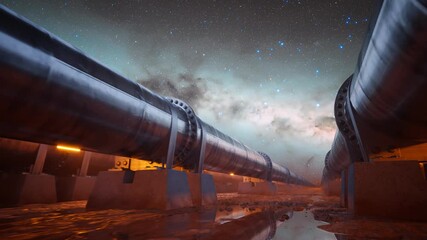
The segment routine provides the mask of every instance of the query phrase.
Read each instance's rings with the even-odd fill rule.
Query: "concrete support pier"
[[[95,183],[93,190],[88,200],[87,209],[106,209],[110,208],[129,209],[157,209],[164,210],[188,207],[193,207],[193,202],[186,172],[177,171],[170,169],[163,169],[161,170],[139,171],[110,171],[100,172]]]
[[[276,186],[278,194],[279,193],[292,194],[296,192],[303,191],[306,187],[301,186],[293,184],[277,182],[274,182]]]
[[[348,173],[348,209],[356,216],[363,216],[401,220],[420,221],[427,221],[427,183],[421,167],[418,161],[384,161],[368,163],[361,162],[350,165]]]
[[[324,183],[322,183],[322,188],[325,194],[329,196],[340,196],[341,194],[342,186],[341,179],[336,179],[327,181]]]
[[[243,181],[244,177],[236,175],[232,175],[228,174],[213,172],[209,172],[209,174],[213,176],[215,187],[217,193],[237,193],[238,191],[238,184]]]
[[[5,207],[37,203],[55,203],[57,200],[55,184],[55,177],[51,175],[43,174],[0,174],[0,207]]]
[[[96,177],[87,176],[87,173],[89,166],[92,153],[87,151],[85,151],[83,158],[82,165],[78,172],[78,176],[57,177],[56,180],[57,193],[57,197],[58,201],[66,201],[87,200],[90,194],[91,193],[95,183]]]
[[[57,200],[56,191],[55,176],[44,174],[42,173],[46,157],[48,145],[40,144],[38,150],[35,161],[31,168],[30,173],[24,173],[20,174],[14,173],[6,173],[0,174],[0,206],[3,207],[37,203],[55,203]]]
[[[193,205],[196,206],[204,206],[215,205],[217,202],[216,188],[214,183],[213,176],[208,174],[187,173],[188,181],[191,193]]]
[[[71,176],[67,177],[56,177],[56,183],[57,201],[70,201],[83,200],[87,200],[95,184],[96,177],[91,177],[85,176],[87,177],[77,176]]]
[[[269,195],[274,195],[277,193],[277,189],[276,184],[272,182],[265,181],[263,182],[243,182],[239,183],[238,188],[238,193],[241,194],[250,194]]]

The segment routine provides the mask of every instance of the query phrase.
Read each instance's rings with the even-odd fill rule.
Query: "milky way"
[[[188,102],[203,120],[253,148],[268,153],[274,161],[285,166],[315,182],[319,182],[324,156],[329,149],[336,129],[333,114],[333,105],[336,92],[343,81],[353,73],[362,42],[365,36],[371,15],[376,5],[372,0],[354,1],[327,0],[247,1],[51,1],[0,1],[6,6],[62,38],[115,71],[163,95],[178,97]]]

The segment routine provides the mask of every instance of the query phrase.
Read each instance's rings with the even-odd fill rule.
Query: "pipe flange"
[[[326,169],[329,170],[329,166],[328,163],[329,161],[328,160],[331,153],[331,150],[329,150],[326,154],[325,156],[324,163]]]
[[[352,76],[351,76],[343,83],[338,92],[335,100],[334,111],[336,123],[339,130],[348,141],[349,143],[353,144],[357,144],[357,139],[353,124],[352,123],[349,111],[351,111],[351,103],[348,102],[348,96],[350,93],[350,89]]]
[[[328,151],[325,157],[324,164],[325,166],[322,175],[322,182],[326,179],[331,179],[331,172],[334,172],[336,176],[338,174],[340,174],[340,172],[336,172],[329,164],[329,160],[328,160],[331,153],[331,149],[330,151]]]
[[[265,177],[267,181],[271,181],[272,179],[272,172],[273,166],[271,158],[265,153],[263,152],[258,151],[259,154],[265,159],[268,170]]]
[[[185,164],[184,163],[186,158],[193,147],[197,139],[198,121],[193,109],[185,102],[179,99],[170,97],[166,97],[167,100],[173,105],[184,111],[187,117],[188,127],[189,125],[188,134],[189,138],[187,138],[183,148],[176,152],[175,157],[175,163],[179,165]]]

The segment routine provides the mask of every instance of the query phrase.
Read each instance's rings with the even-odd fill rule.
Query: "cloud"
[[[334,130],[336,129],[336,124],[335,119],[334,117],[326,116],[322,116],[315,119],[315,127],[325,131]]]
[[[238,116],[242,113],[245,108],[242,103],[237,102],[233,102],[230,107],[230,113],[234,116]]]
[[[271,124],[274,128],[276,133],[279,134],[285,134],[290,132],[293,128],[290,122],[289,118],[280,118],[276,117],[271,123]]]
[[[204,100],[204,95],[207,91],[207,87],[202,78],[193,76],[192,74],[179,74],[173,78],[169,78],[164,76],[159,75],[155,76],[150,76],[149,78],[143,79],[136,81],[141,84],[147,88],[163,96],[177,98],[182,100],[188,103],[192,107],[196,107],[200,106],[200,102]]]

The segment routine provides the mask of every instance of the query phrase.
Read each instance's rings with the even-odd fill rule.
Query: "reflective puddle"
[[[336,239],[334,235],[316,227],[326,223],[314,220],[312,213],[305,210],[295,211],[291,208],[262,208],[235,206],[229,206],[203,210],[187,209],[168,211],[116,210],[108,210],[86,211],[84,207],[85,202],[71,202],[62,204],[40,205],[34,205],[16,208],[0,209],[0,239],[136,239],[263,239]]]
[[[270,210],[258,211],[237,219],[232,220],[222,225],[215,228],[212,235],[210,235],[208,239],[251,239],[255,240],[276,239],[295,239],[308,240],[312,239],[321,240],[337,239],[334,234],[317,228],[317,227],[328,223],[315,220],[313,215],[309,210],[295,211],[287,209],[274,210],[276,211]]]
[[[329,224],[328,223],[320,221],[315,220],[313,214],[307,210],[301,211],[295,211],[292,215],[289,220],[277,227],[276,233],[273,239],[284,239],[305,240],[314,239],[318,240],[322,240],[337,239],[334,234],[320,229],[319,230],[318,226]]]

